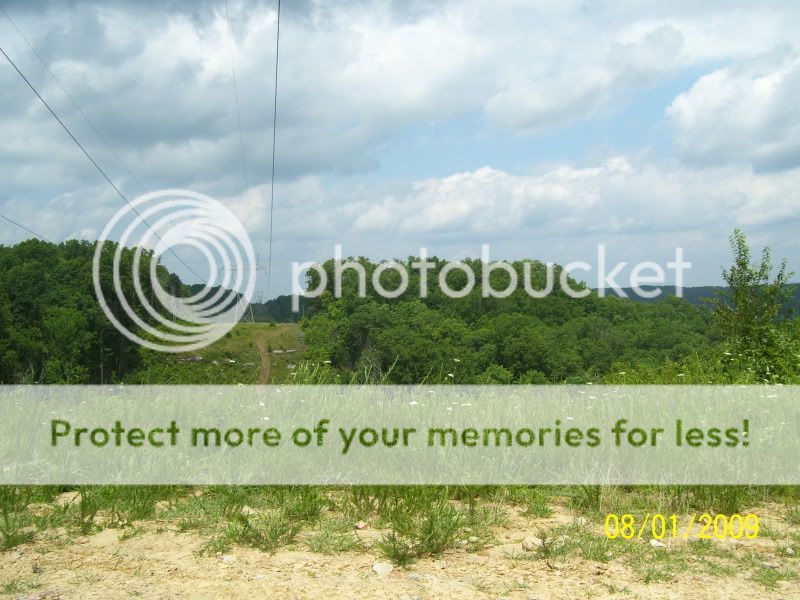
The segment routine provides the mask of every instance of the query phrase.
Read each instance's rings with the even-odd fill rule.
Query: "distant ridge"
[[[668,296],[676,296],[676,286],[640,286],[642,290],[651,291],[659,287],[661,288],[662,292],[657,298],[644,298],[635,293],[632,288],[620,288],[617,290],[609,288],[604,291],[606,296],[621,296],[620,291],[625,293],[629,299],[636,301],[650,303],[659,301]],[[683,298],[693,305],[703,305],[705,300],[709,300],[715,298],[717,294],[726,290],[726,286],[699,286],[695,287],[683,287]],[[794,314],[800,313],[800,284],[789,284],[794,290],[794,295],[788,304]]]

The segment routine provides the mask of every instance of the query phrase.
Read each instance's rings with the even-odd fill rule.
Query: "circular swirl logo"
[[[98,240],[93,260],[93,285],[98,302],[110,322],[131,341],[155,351],[174,353],[193,351],[207,346],[219,339],[234,327],[252,298],[255,285],[255,258],[251,240],[240,220],[224,205],[206,195],[186,190],[171,189],[145,194],[135,199],[118,211],[106,226]],[[160,257],[169,252],[183,262],[176,250],[187,246],[205,257],[208,275],[203,288],[188,296],[184,289],[175,289],[176,282],[160,264]]]

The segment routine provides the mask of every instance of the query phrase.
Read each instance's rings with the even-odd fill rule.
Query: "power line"
[[[279,46],[280,34],[280,14],[281,0],[278,0],[277,7],[276,57],[275,58],[275,77],[274,94],[273,117],[272,163],[271,180],[270,206],[269,237],[267,277],[267,290],[269,290],[271,280],[272,268],[273,225],[274,203],[275,167],[276,143],[277,107],[278,87]]]
[[[225,0],[225,11],[231,67],[233,86],[235,99],[236,117],[239,133],[241,158],[245,193],[249,188],[249,184],[246,159],[245,145],[241,119],[238,88],[235,64],[234,51],[232,39],[232,32],[229,14],[229,1]]]
[[[125,172],[130,179],[134,181],[140,190],[145,191],[143,184],[137,178],[113,149],[105,137],[94,123],[82,109],[60,80],[50,68],[47,63],[18,25],[2,5],[0,9],[17,32],[24,41],[43,67],[47,72],[73,106],[103,144],[108,152]]]
[[[0,51],[41,102],[98,171],[120,197],[131,209],[160,241],[163,241],[159,234],[154,230],[127,198],[113,182],[105,172],[45,100],[24,74],[9,56],[1,46]],[[187,264],[169,247],[170,253],[185,267],[201,281],[204,279],[199,275]]]
[[[49,243],[53,244],[55,243],[41,235],[31,229],[12,219],[0,213],[0,218],[5,220],[22,229],[38,238]]]

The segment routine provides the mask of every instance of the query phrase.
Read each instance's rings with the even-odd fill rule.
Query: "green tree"
[[[727,356],[731,356],[728,366],[729,370],[743,369],[759,381],[771,382],[779,380],[796,370],[797,340],[789,323],[784,308],[793,293],[789,280],[792,274],[787,271],[786,260],[782,261],[775,272],[770,248],[764,248],[759,262],[753,264],[746,236],[737,228],[729,239],[734,256],[733,265],[722,272],[727,288],[713,301],[715,322],[727,343]]]
[[[714,303],[716,320],[726,337],[734,339],[758,341],[764,331],[771,329],[781,319],[783,306],[791,298],[793,291],[789,284],[792,273],[787,272],[786,260],[782,261],[774,278],[772,274],[774,269],[770,247],[764,248],[759,263],[751,263],[751,252],[745,235],[737,228],[729,239],[734,256],[734,264],[728,269],[723,269],[722,274],[727,286]]]

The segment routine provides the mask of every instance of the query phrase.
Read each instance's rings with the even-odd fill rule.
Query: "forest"
[[[411,280],[407,295],[388,300],[372,293],[358,298],[356,272],[344,272],[342,296],[336,299],[332,284],[317,298],[309,301],[308,312],[314,315],[302,322],[311,355],[344,372],[357,373],[362,379],[395,383],[495,383],[499,384],[586,383],[797,383],[800,370],[800,321],[792,314],[797,292],[785,263],[775,265],[768,248],[754,263],[745,235],[736,230],[730,240],[734,264],[722,271],[726,285],[713,297],[697,304],[670,295],[652,303],[595,294],[573,299],[557,289],[546,298],[534,299],[519,289],[507,298],[484,298],[476,288],[461,300],[447,297],[433,284],[426,298],[419,298],[419,281]],[[364,258],[359,260],[370,276],[377,266]],[[324,264],[329,282],[333,281],[333,261]],[[481,261],[467,261],[480,278]],[[318,275],[310,273],[308,287],[317,288]],[[545,265],[535,262],[540,282],[544,277]],[[450,273],[452,288],[458,288],[457,273]],[[521,275],[523,262],[513,263]],[[503,273],[493,272],[492,277],[508,277]],[[504,281],[497,281],[496,289],[503,289]]]
[[[800,379],[800,320],[792,313],[797,291],[785,264],[774,264],[768,248],[755,260],[743,233],[736,231],[730,240],[734,263],[722,271],[726,286],[713,297],[698,303],[668,295],[653,303],[591,293],[583,298],[570,298],[558,289],[545,298],[532,298],[520,290],[506,298],[483,298],[477,288],[463,298],[449,298],[433,282],[425,297],[419,297],[419,281],[412,278],[406,294],[391,300],[370,292],[359,298],[356,273],[345,272],[341,297],[335,297],[332,283],[319,297],[305,299],[301,320],[310,362],[327,365],[344,378],[363,382],[468,384],[621,383],[797,383]],[[134,381],[142,363],[142,351],[114,328],[97,305],[90,277],[94,243],[73,240],[56,245],[31,239],[12,247],[0,246],[0,383],[100,383]],[[255,307],[254,312],[280,320],[292,320],[288,296]],[[158,273],[164,287],[185,295],[195,290],[159,264]],[[544,278],[545,264],[532,260],[534,278]],[[459,272],[450,272],[447,281],[452,288],[459,288]],[[369,276],[379,265],[360,257]],[[391,288],[393,271],[383,271],[386,288]],[[135,249],[123,249],[122,261],[131,261]],[[480,277],[482,262],[466,260]],[[315,273],[310,270],[308,286],[316,287]],[[151,256],[144,252],[143,267],[147,270]],[[504,272],[492,272],[492,278],[509,277]],[[153,319],[134,304],[142,318]],[[134,281],[127,279],[122,287],[132,288]],[[333,260],[322,266],[332,273]],[[111,260],[111,245],[102,257]],[[521,274],[523,260],[513,265]],[[438,259],[434,273],[445,263]]]

